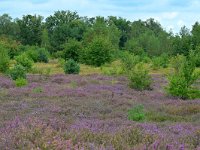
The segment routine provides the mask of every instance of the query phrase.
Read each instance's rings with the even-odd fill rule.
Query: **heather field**
[[[50,150],[48,149],[63,150],[130,150],[200,150],[200,100],[181,100],[167,96],[164,91],[167,81],[164,75],[158,74],[151,74],[153,81],[151,90],[139,91],[129,88],[127,78],[122,76],[108,76],[100,74],[76,75],[67,75],[61,74],[45,75],[29,74],[27,77],[28,81],[28,85],[24,87],[16,87],[11,79],[2,75],[0,77],[0,149],[5,149],[9,150],[16,149]],[[141,121],[132,121],[128,119],[128,110],[139,104],[144,106],[145,119]]]

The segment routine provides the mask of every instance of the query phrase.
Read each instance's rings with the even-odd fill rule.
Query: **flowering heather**
[[[183,101],[178,99],[172,98],[165,95],[163,88],[166,84],[165,78],[160,75],[153,75],[153,90],[149,91],[136,91],[128,87],[128,80],[124,77],[114,77],[99,75],[54,75],[50,76],[34,75],[28,75],[28,85],[24,87],[15,87],[10,79],[0,75],[0,149],[31,149],[78,150],[120,150],[124,149],[131,150],[200,150],[200,100],[198,99],[191,101],[187,100]],[[145,118],[143,122],[137,122],[128,120],[128,110],[139,104],[144,105]]]
[[[0,77],[0,88],[9,88],[14,87],[14,84],[12,80],[7,77],[1,76]]]

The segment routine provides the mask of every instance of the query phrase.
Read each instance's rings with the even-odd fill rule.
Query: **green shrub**
[[[49,59],[48,58],[49,54],[47,50],[43,48],[39,48],[41,49],[38,49],[38,55],[37,62],[41,62],[48,63]]]
[[[168,67],[169,59],[167,54],[163,54],[163,55],[156,57],[155,56],[152,60],[152,68],[156,70],[156,69],[163,68],[167,68]]]
[[[172,67],[174,69],[175,73],[178,73],[180,69],[180,66],[186,61],[186,57],[183,55],[179,55],[172,57],[170,60],[170,67]]]
[[[115,61],[110,64],[106,64],[101,67],[102,72],[106,75],[120,75],[124,72],[123,71],[122,65],[120,61]]]
[[[167,92],[171,95],[185,99],[186,98],[188,98],[188,90],[187,83],[184,77],[185,76],[176,75],[172,75],[174,76],[169,76],[168,80],[170,81],[167,89]]]
[[[1,45],[0,46],[0,72],[1,72],[5,73],[8,69],[9,67],[9,63],[10,59],[9,58],[7,49],[5,48]]]
[[[14,81],[16,86],[18,87],[22,87],[27,85],[28,83],[28,81],[26,79],[22,78],[18,78]]]
[[[86,64],[96,66],[98,67],[106,63],[109,63],[111,61],[112,57],[112,47],[111,43],[104,38],[100,38],[100,37],[98,38],[94,38],[86,47],[83,51],[81,55],[82,62]]]
[[[198,46],[195,50],[194,60],[195,60],[196,67],[200,67],[200,58],[199,60],[200,56],[200,46]]]
[[[17,63],[18,64],[23,66],[26,70],[26,71],[30,71],[33,65],[33,61],[29,58],[28,57],[25,53],[16,57],[15,58],[15,59]]]
[[[48,60],[49,54],[49,52],[44,48],[40,48],[36,46],[26,46],[26,52],[25,52],[28,57],[29,58],[35,62],[41,62],[48,63],[49,59]]]
[[[128,113],[128,119],[134,121],[143,121],[145,118],[144,106],[142,105],[136,105],[136,106],[129,110]]]
[[[130,87],[135,89],[140,90],[150,89],[151,82],[151,78],[147,69],[145,68],[143,63],[140,63],[138,64],[130,71],[128,75],[129,79],[129,85]]]
[[[64,68],[65,75],[66,74],[79,74],[80,70],[80,68],[79,64],[72,59],[70,59],[65,63]]]
[[[199,77],[200,73],[199,72],[195,72],[195,67],[196,67],[193,54],[194,55],[192,51],[190,51],[190,53],[187,59],[184,57],[182,57],[179,61],[181,62],[178,62],[179,66],[180,67],[176,66],[177,68],[174,69],[177,70],[168,77],[169,83],[167,87],[166,88],[167,93],[173,96],[183,98],[181,99],[191,98],[195,98],[194,92],[195,93],[197,93],[197,98],[199,94],[199,90],[194,88],[193,86],[192,86]]]
[[[26,51],[27,52],[25,52],[27,56],[35,62],[39,61],[38,60],[38,58],[39,56],[37,51],[38,47],[34,46],[27,46],[25,47]]]
[[[16,64],[11,70],[10,68],[9,74],[13,80],[15,80],[19,78],[23,78],[26,79],[26,70],[22,65]]]
[[[138,56],[136,56],[127,52],[125,52],[122,56],[121,58],[122,62],[123,69],[125,73],[126,73],[133,69],[136,64],[140,62],[140,57]]]
[[[78,41],[74,39],[69,39],[66,44],[62,45],[64,46],[64,58],[65,60],[70,59],[72,59],[76,61],[79,61],[79,59],[81,48],[81,43]]]
[[[33,89],[32,92],[35,93],[42,93],[43,92],[43,88],[41,87],[37,87]]]

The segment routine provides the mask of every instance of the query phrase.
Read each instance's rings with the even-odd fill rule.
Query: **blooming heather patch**
[[[10,79],[0,75],[0,83],[1,87],[0,98],[0,149],[56,149],[63,150],[67,149],[78,150],[82,149],[89,150],[97,149],[106,150],[123,149],[132,150],[158,150],[162,149],[175,150],[197,150],[200,146],[200,114],[199,110],[200,106],[200,100],[184,101],[166,96],[162,87],[167,84],[164,77],[157,75],[153,75],[153,90],[149,91],[136,91],[128,87],[128,80],[124,77],[115,77],[99,75],[54,75],[50,76],[32,75],[27,76],[29,84],[24,87],[15,87]],[[132,121],[128,120],[128,110],[141,103],[144,107],[144,112],[146,117],[143,122]]]
[[[0,88],[10,88],[14,87],[14,84],[12,80],[7,77],[1,76],[0,77]]]

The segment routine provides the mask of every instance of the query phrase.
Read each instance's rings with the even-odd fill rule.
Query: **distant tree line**
[[[81,58],[82,60],[87,59],[88,55],[86,55],[93,47],[98,45],[113,51],[119,50],[128,51],[137,55],[159,56],[164,53],[168,55],[175,55],[179,54],[188,55],[189,50],[197,48],[200,44],[200,25],[197,21],[193,26],[191,31],[184,26],[180,30],[179,34],[173,34],[172,32],[168,32],[162,27],[160,23],[151,18],[145,21],[139,20],[132,22],[120,17],[110,16],[106,18],[98,16],[94,18],[83,17],[79,16],[77,12],[67,11],[57,11],[45,19],[39,15],[25,15],[20,19],[13,19],[7,14],[0,15],[0,30],[1,42],[7,40],[8,44],[10,40],[14,40],[11,45],[15,46],[17,43],[21,43],[22,45],[37,46],[45,48],[52,54],[55,56],[63,55],[67,60],[67,57],[74,57],[73,59],[81,61],[79,58],[80,53],[77,51],[84,49],[81,55],[86,57]],[[99,66],[99,61],[95,63]],[[70,48],[75,49],[71,52]],[[91,64],[90,59],[87,63]],[[97,51],[92,53],[95,53],[99,52]],[[14,53],[12,50],[10,53]],[[65,53],[64,51],[68,52],[70,53]],[[105,54],[109,56],[109,53]]]

